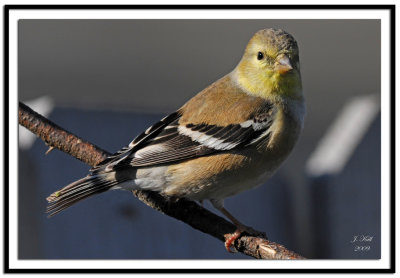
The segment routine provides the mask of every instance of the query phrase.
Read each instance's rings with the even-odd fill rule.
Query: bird
[[[184,198],[202,203],[206,199],[236,226],[236,231],[226,237],[225,248],[230,252],[234,241],[250,229],[228,212],[224,205],[224,199],[263,184],[272,176],[291,152],[299,138],[303,126],[305,111],[305,104],[301,80],[298,44],[292,35],[281,29],[268,28],[257,31],[250,39],[238,64],[233,70],[198,93],[177,110],[162,119],[137,136],[133,141],[92,168],[87,176],[72,183],[53,193],[47,198],[48,204],[47,211],[49,218],[78,202],[91,196],[113,189],[155,191],[166,197],[175,198]]]

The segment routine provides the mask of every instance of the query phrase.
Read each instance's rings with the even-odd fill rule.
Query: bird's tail
[[[50,195],[47,199],[49,204],[45,213],[49,213],[49,217],[50,217],[60,212],[78,202],[96,194],[101,193],[108,190],[115,185],[121,182],[113,178],[109,178],[106,174],[102,174],[98,175],[92,176],[91,175],[74,182],[55,192]]]

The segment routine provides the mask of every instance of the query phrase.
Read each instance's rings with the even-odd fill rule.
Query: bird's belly
[[[240,171],[229,177],[224,177],[218,180],[218,178],[213,185],[195,194],[190,194],[185,197],[195,200],[202,200],[209,199],[222,200],[228,197],[238,194],[243,191],[251,189],[259,186],[263,184],[274,172],[267,171],[256,176],[256,175],[249,176],[247,173],[243,173],[243,176]]]
[[[179,197],[183,197],[195,200],[216,199],[223,199],[241,192],[255,187],[263,183],[271,176],[278,166],[261,158],[254,155],[246,156],[239,154],[234,154],[222,154],[199,158],[195,160],[188,161],[182,164],[171,166],[167,172],[170,176],[168,185],[163,192],[166,195]]]
[[[254,164],[253,167],[237,167],[233,170],[225,171],[221,174],[212,173],[215,169],[209,168],[210,164],[196,164],[188,163],[185,166],[180,164],[179,171],[174,171],[174,175],[168,175],[168,166],[139,169],[135,175],[135,179],[120,184],[112,189],[120,189],[131,190],[135,189],[150,190],[160,192],[165,195],[173,197],[184,197],[194,200],[217,199],[221,199],[238,194],[242,191],[250,189],[260,185],[268,179],[273,173],[272,169],[267,165],[260,163]]]

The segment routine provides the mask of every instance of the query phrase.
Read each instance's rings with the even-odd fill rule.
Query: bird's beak
[[[286,74],[288,72],[293,69],[293,68],[288,57],[285,54],[284,56],[280,58],[275,66],[275,71],[282,75],[282,74]]]

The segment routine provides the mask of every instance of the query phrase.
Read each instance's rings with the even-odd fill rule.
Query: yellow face
[[[301,98],[301,80],[299,64],[299,56],[297,44],[293,37],[281,30],[266,29],[257,32],[249,42],[242,59],[236,69],[238,82],[245,90],[252,94],[263,97],[285,96],[293,98]]]

